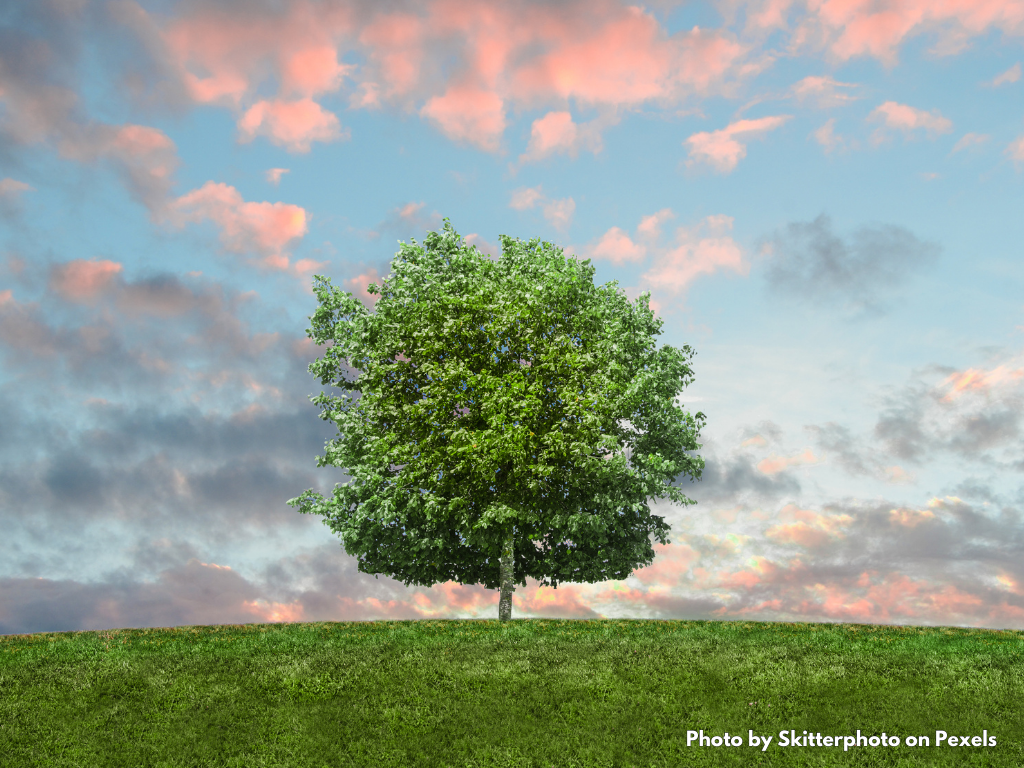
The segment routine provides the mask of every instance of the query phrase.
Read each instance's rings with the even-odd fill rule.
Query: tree
[[[452,580],[500,590],[499,620],[510,620],[514,583],[524,586],[527,575],[555,588],[561,582],[595,582],[622,578],[653,561],[652,534],[664,545],[669,525],[649,510],[647,500],[658,496],[693,505],[672,482],[683,472],[699,480],[705,460],[685,453],[701,447],[695,440],[706,416],[686,414],[674,401],[693,375],[686,363],[690,348],[654,347],[663,322],[650,311],[646,292],[631,304],[614,282],[595,288],[589,260],[568,259],[551,243],[501,236],[502,256],[496,261],[467,246],[446,218],[442,232],[429,232],[422,245],[400,243],[389,278],[367,290],[378,297],[374,312],[318,274],[313,279],[319,303],[306,334],[319,345],[331,343],[308,370],[346,394],[310,397],[340,430],[316,465],[344,467],[350,478],[327,499],[310,489],[287,503],[303,513],[321,515],[362,571],[425,586]]]

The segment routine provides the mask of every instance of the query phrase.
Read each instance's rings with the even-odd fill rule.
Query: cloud
[[[373,68],[362,84],[365,88],[364,103],[368,98],[373,106],[379,104],[381,96],[391,99],[409,96],[420,82],[421,75],[426,68],[425,62],[429,22],[412,13],[400,11],[390,14],[382,14],[365,25],[359,33],[359,42],[365,46]],[[381,80],[385,83],[382,89]]]
[[[545,199],[540,186],[533,188],[522,188],[514,191],[510,203],[510,207],[516,210],[524,210],[532,208],[540,201]]]
[[[809,14],[800,20],[791,38],[795,48],[827,49],[838,63],[862,55],[873,56],[889,67],[895,65],[898,47],[912,35],[938,29],[939,39],[932,51],[934,55],[951,55],[962,51],[972,39],[997,28],[1007,34],[1020,34],[1024,29],[1024,11],[1017,0],[995,0],[986,4],[966,3],[937,4],[928,0],[906,0],[902,2],[862,3],[816,2],[809,4]]]
[[[535,27],[534,39],[546,37],[551,49],[523,63],[511,75],[511,93],[517,99],[527,105],[547,102],[553,98],[562,101],[572,98],[583,104],[629,106],[652,100],[677,100],[683,93],[706,92],[732,69],[745,51],[742,45],[717,32],[709,32],[696,28],[667,36],[652,15],[635,6],[625,7],[611,3],[572,4],[562,19],[557,19],[555,10],[527,14],[516,26],[549,22],[547,27]]]
[[[645,245],[634,243],[630,238],[628,234],[618,227],[612,227],[595,243],[587,249],[586,255],[591,258],[607,259],[618,265],[628,262],[644,260],[646,254]]]
[[[499,258],[501,254],[501,250],[499,246],[489,242],[476,233],[472,233],[467,235],[463,238],[467,245],[474,246],[481,252],[486,254],[493,259]]]
[[[823,109],[848,104],[858,99],[859,97],[848,95],[837,90],[839,88],[857,88],[857,84],[839,82],[827,76],[807,76],[791,87],[797,100],[803,102],[812,100],[816,102],[818,107]]]
[[[915,481],[915,477],[900,466],[889,464],[885,457],[872,450],[846,428],[834,422],[829,422],[824,425],[805,425],[804,430],[814,435],[817,444],[824,452],[824,463],[834,466],[853,476],[865,476],[890,484],[903,484]]]
[[[50,553],[4,551],[17,570],[3,582],[0,633],[235,623],[443,617],[494,617],[496,591],[450,583],[419,590],[364,574],[316,519],[302,518],[279,502],[301,488],[331,484],[308,467],[330,432],[305,400],[309,381],[303,370],[317,351],[308,339],[279,336],[267,340],[247,331],[218,288],[187,285],[171,275],[148,281],[122,280],[120,275],[98,299],[116,308],[131,289],[140,311],[162,295],[163,305],[198,325],[185,337],[169,322],[128,322],[82,304],[72,309],[90,313],[84,327],[104,328],[114,341],[98,348],[94,371],[109,370],[117,350],[160,349],[169,364],[143,392],[155,402],[129,403],[111,393],[136,371],[121,366],[117,382],[64,369],[82,345],[40,312],[34,316],[57,345],[48,358],[34,352],[40,375],[75,380],[87,420],[80,428],[54,410],[28,410],[20,397],[0,387],[0,422],[13,440],[0,444],[0,486],[14,501],[0,510],[0,522],[20,540],[48,529]],[[623,581],[545,589],[532,582],[515,592],[517,616],[639,617],[826,621],[1024,627],[1024,540],[1020,511],[975,483],[959,495],[945,492],[919,505],[888,501],[799,502],[798,460],[767,468],[762,450],[793,459],[802,454],[784,448],[784,431],[771,421],[742,429],[739,453],[721,456],[708,439],[705,473],[690,493],[710,514],[678,517],[669,546],[657,545],[654,563]],[[1023,361],[1011,358],[983,368],[943,372],[934,388],[908,387],[895,401],[933,411],[918,425],[925,444],[975,455],[1000,446],[1016,452],[1020,433],[996,430],[1003,406],[1021,393]],[[846,429],[831,423],[811,432],[847,450],[848,466],[886,466],[886,436],[850,440]],[[244,569],[226,551],[282,532],[294,543],[262,566]],[[102,536],[113,556],[89,579],[76,575]],[[138,528],[110,535],[107,524],[115,509],[134,509]],[[218,363],[211,376],[190,382],[184,360],[196,355]],[[996,442],[971,435],[958,407],[977,408],[975,422],[988,425]],[[217,391],[230,397],[205,413],[172,395],[183,384],[205,408]],[[212,336],[232,320],[237,335],[226,346]],[[998,507],[963,500],[987,495]],[[76,523],[74,536],[61,536],[72,516]],[[262,376],[246,380],[250,359]],[[22,337],[0,334],[0,344]],[[14,357],[19,376],[29,371]],[[956,393],[947,404],[937,396]]]
[[[790,297],[795,300],[825,305],[834,303],[837,298],[846,297],[856,306],[873,311],[882,311],[877,294],[903,284],[911,272],[933,266],[938,258],[938,246],[920,241],[906,229],[891,225],[874,228],[862,228],[854,233],[850,245],[831,233],[831,219],[822,213],[811,223],[790,223],[784,234],[776,234],[759,240],[758,251],[769,260],[766,278],[770,290]]]
[[[762,472],[769,475],[774,474],[790,466],[798,465],[819,463],[821,459],[813,454],[813,452],[808,449],[802,453],[797,455],[786,457],[771,456],[764,459],[757,464],[757,469]]]
[[[651,100],[677,104],[690,95],[715,93],[730,76],[742,75],[747,49],[728,32],[693,29],[669,34],[651,13],[613,1],[564,3],[524,2],[511,6],[491,0],[439,0],[411,9],[297,1],[272,8],[248,8],[242,24],[231,2],[221,6],[186,5],[175,18],[157,19],[132,0],[113,0],[110,16],[134,34],[146,55],[136,57],[129,93],[142,102],[155,81],[175,80],[165,88],[196,103],[221,106],[237,113],[242,141],[259,133],[298,152],[308,141],[336,139],[335,119],[312,98],[348,89],[351,108],[380,108],[387,105],[418,112],[453,140],[489,152],[499,152],[509,105],[525,109],[563,105],[572,98],[582,105],[613,108],[632,107]],[[580,129],[576,141],[586,148],[599,147],[599,125]],[[277,79],[277,95],[257,95],[263,82]],[[338,62],[353,53],[366,61],[358,66]],[[535,153],[541,153],[545,135],[540,135]]]
[[[375,283],[379,289],[382,285],[382,279],[375,267],[370,269],[352,278],[344,280],[344,285],[358,298],[371,309],[375,306],[380,297],[379,293],[375,294],[368,293],[367,289],[370,283]]]
[[[289,242],[306,234],[309,215],[302,207],[286,203],[246,202],[234,187],[209,181],[202,187],[177,198],[170,207],[167,217],[169,223],[182,228],[186,222],[199,222],[205,219],[213,221],[221,230],[220,240],[224,248],[235,253],[257,252],[264,256],[263,264],[276,269],[288,269],[288,257],[282,251]]]
[[[0,180],[0,198],[7,199],[11,199],[15,198],[21,193],[25,191],[34,191],[34,188],[28,184],[8,177]]]
[[[36,190],[28,184],[9,177],[0,179],[0,216],[11,221],[20,214],[20,197],[23,192]]]
[[[871,112],[866,120],[873,121],[882,121],[886,127],[899,129],[906,135],[917,129],[923,129],[932,137],[952,131],[952,122],[935,110],[930,113],[892,101],[887,101]],[[874,138],[875,143],[879,142],[885,137],[879,128],[875,133]]]
[[[534,121],[531,128],[531,137],[526,152],[519,157],[519,163],[536,162],[554,153],[565,153],[574,159],[582,147],[596,154],[602,150],[601,130],[617,120],[614,116],[595,120],[582,124],[575,123],[568,111],[553,111]]]
[[[104,161],[121,177],[132,196],[154,213],[166,201],[178,163],[174,142],[159,129],[130,123],[113,125],[91,120],[85,115],[76,92],[67,83],[73,82],[84,37],[83,18],[77,13],[64,14],[44,2],[19,9],[15,14],[34,33],[9,35],[0,49],[0,98],[3,102],[4,119],[0,124],[0,147],[9,144],[19,148],[42,143],[54,146],[63,158],[89,164]]]
[[[150,40],[152,55],[168,62],[185,84],[191,98],[199,103],[211,103],[237,108],[264,78],[276,73],[280,83],[280,95],[307,97],[336,90],[353,66],[338,64],[336,40],[352,30],[351,12],[339,3],[317,4],[293,1],[282,8],[251,9],[241,24],[237,9],[230,6],[192,6],[182,15],[159,26],[160,45]],[[118,6],[122,14],[139,13],[136,2],[122,2]],[[268,58],[275,65],[272,70],[264,66]]]
[[[989,87],[995,88],[1005,84],[1014,83],[1020,80],[1022,72],[1021,64],[1018,62],[1002,73],[998,75],[990,82],[985,84]]]
[[[845,530],[854,519],[850,514],[822,514],[798,507],[794,504],[788,504],[779,511],[778,519],[780,523],[768,528],[765,532],[766,536],[780,543],[794,544],[804,548],[815,549],[845,536]]]
[[[420,240],[427,231],[437,231],[441,226],[443,218],[436,210],[425,216],[421,214],[426,204],[421,201],[407,203],[391,210],[383,221],[366,235],[372,239],[378,238],[386,232],[396,235],[400,238],[415,237]]]
[[[308,97],[294,101],[261,100],[248,109],[238,122],[240,135],[239,142],[248,143],[258,135],[268,136],[273,144],[284,147],[291,153],[309,153],[312,141],[331,142],[350,138],[348,128],[343,131],[336,116],[325,109]]]
[[[744,262],[741,249],[727,232],[732,229],[733,218],[722,215],[711,215],[692,227],[677,227],[673,244],[665,245],[659,243],[662,225],[675,216],[667,207],[654,214],[642,217],[634,238],[619,227],[612,227],[598,238],[579,250],[585,258],[606,259],[617,265],[653,258],[649,267],[641,276],[641,285],[653,292],[652,307],[659,312],[663,307],[662,300],[685,292],[699,274],[711,274],[725,267],[746,275],[750,266]]]
[[[545,196],[540,185],[534,188],[521,188],[513,191],[509,206],[516,210],[528,210],[540,205],[544,218],[557,229],[564,231],[569,227],[575,208],[575,202],[572,197],[560,199],[552,199]]]
[[[276,168],[268,169],[265,174],[267,181],[275,185],[278,185],[280,180],[283,175],[290,172],[290,169]]]
[[[817,129],[811,135],[824,149],[827,155],[837,148],[842,148],[845,144],[845,140],[834,132],[835,118],[830,118],[827,122]]]
[[[749,264],[744,262],[740,248],[728,233],[732,228],[733,218],[725,215],[711,215],[692,228],[681,227],[676,230],[676,245],[657,253],[653,264],[641,277],[643,284],[656,289],[661,293],[678,294],[685,292],[698,275],[711,273],[727,268],[745,276],[749,271]]]
[[[122,264],[108,260],[90,261],[78,259],[52,267],[50,279],[50,289],[65,299],[78,302],[89,302],[94,300],[96,296],[110,285],[113,278],[124,270]]]
[[[281,68],[281,93],[302,97],[307,97],[320,93],[333,92],[339,88],[344,77],[356,68],[352,65],[342,65],[337,60],[337,49],[334,45],[323,44],[300,48],[283,57]]]
[[[1024,466],[1024,457],[1016,449],[1021,430],[1018,412],[1024,378],[1024,362],[1019,355],[991,368],[971,368],[960,370],[944,366],[928,366],[923,373],[942,377],[936,384],[913,383],[904,392],[884,398],[884,409],[874,428],[874,435],[894,457],[918,464],[927,453],[949,453],[962,460],[980,461],[1003,472]],[[1009,449],[1001,461],[988,454],[999,446]]]
[[[765,32],[774,29],[787,27],[786,13],[794,4],[794,0],[764,0],[760,2],[746,2],[746,32],[751,33],[758,31]],[[728,24],[733,24],[735,10],[744,3],[727,3],[724,9],[726,12],[725,16]]]
[[[957,141],[950,153],[953,154],[963,149],[982,144],[989,140],[991,137],[985,134],[967,133]]]
[[[783,115],[749,120],[739,120],[718,131],[695,133],[685,140],[684,145],[688,144],[690,158],[687,162],[688,167],[700,162],[707,163],[721,173],[728,173],[734,170],[740,159],[746,156],[746,146],[733,137],[749,135],[754,137],[781,126],[792,117]]]
[[[433,120],[447,137],[460,142],[466,142],[486,151],[497,151],[505,128],[504,105],[502,98],[493,92],[471,84],[452,84],[443,95],[433,97],[420,109],[420,114]]]
[[[1024,163],[1024,135],[1022,135],[1009,144],[1004,151],[1015,163],[1017,165]]]

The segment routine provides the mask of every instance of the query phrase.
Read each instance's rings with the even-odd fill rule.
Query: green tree
[[[306,334],[319,345],[331,343],[309,369],[322,383],[346,390],[343,396],[310,397],[339,432],[316,463],[344,468],[350,479],[326,498],[310,489],[287,503],[303,513],[321,514],[363,571],[425,586],[452,580],[500,590],[499,620],[511,618],[513,584],[524,586],[527,575],[547,585],[620,579],[653,562],[652,534],[664,545],[669,525],[649,510],[647,499],[665,496],[680,504],[694,504],[672,482],[683,473],[699,480],[705,460],[685,453],[702,447],[695,442],[706,416],[686,414],[674,401],[693,376],[683,349],[654,345],[663,323],[650,311],[646,292],[631,304],[614,282],[595,288],[589,260],[568,259],[551,243],[500,236],[503,256],[494,261],[464,242],[446,218],[442,232],[429,232],[422,245],[401,243],[389,277],[368,292],[380,295],[373,312],[321,276],[313,276],[319,304]]]

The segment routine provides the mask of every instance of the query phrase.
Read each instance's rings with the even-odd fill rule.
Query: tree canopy
[[[614,281],[595,288],[591,263],[567,257],[552,243],[501,236],[502,256],[495,261],[465,243],[446,218],[442,232],[429,232],[422,245],[401,243],[389,277],[367,290],[379,297],[373,311],[320,275],[313,278],[319,304],[306,334],[326,350],[308,369],[323,383],[345,391],[339,396],[322,393],[311,399],[339,430],[316,463],[344,468],[350,478],[327,498],[310,489],[288,503],[302,512],[321,515],[363,572],[388,575],[405,583],[426,586],[448,581],[502,589],[499,618],[510,617],[512,583],[524,586],[527,575],[546,585],[621,579],[654,560],[651,536],[666,545],[669,526],[649,510],[648,499],[663,498],[694,505],[673,482],[683,473],[699,480],[705,460],[692,455],[705,414],[688,415],[675,401],[693,375],[686,361],[693,351],[654,344],[663,324],[650,310],[648,293],[631,303]]]

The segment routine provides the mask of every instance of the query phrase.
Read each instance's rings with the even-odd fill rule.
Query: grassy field
[[[1024,632],[836,624],[626,620],[578,621],[535,620],[465,620],[241,625],[0,636],[0,766],[311,766],[449,766],[461,768],[712,766],[1024,766]],[[984,737],[989,746],[935,745],[938,730],[955,738]],[[839,738],[839,746],[804,745],[804,732]],[[749,745],[750,733],[773,737],[766,748]],[[930,745],[907,746],[910,737],[929,737]]]

